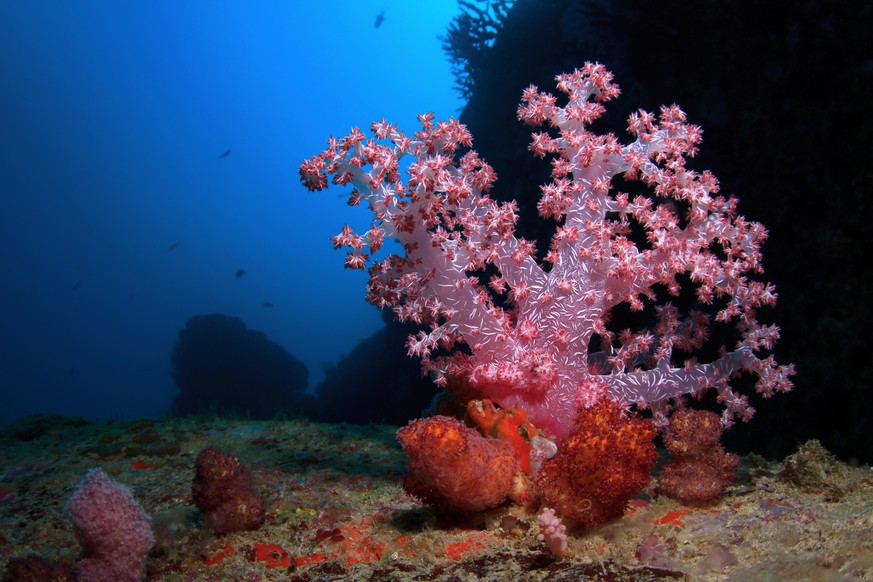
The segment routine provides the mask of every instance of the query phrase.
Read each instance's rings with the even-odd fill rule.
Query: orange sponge
[[[503,440],[486,438],[457,419],[443,416],[436,416],[413,421],[398,431],[397,436],[409,460],[409,472],[404,480],[404,487],[408,493],[441,508],[464,513],[472,513],[495,507],[503,502],[512,489],[515,475],[519,470],[519,464],[512,445]]]

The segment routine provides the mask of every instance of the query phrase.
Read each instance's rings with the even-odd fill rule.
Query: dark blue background
[[[328,239],[347,222],[366,227],[370,214],[364,209],[348,209],[338,191],[310,195],[298,183],[297,164],[323,148],[327,137],[384,117],[413,132],[418,112],[434,111],[439,119],[456,115],[462,105],[438,38],[458,9],[455,1],[214,2],[32,0],[0,3],[0,381],[0,425],[29,413],[53,412],[97,418],[126,418],[160,415],[177,391],[170,376],[169,355],[177,333],[192,314],[218,312],[242,318],[249,327],[265,332],[308,366],[310,390],[323,378],[322,364],[335,361],[382,325],[379,313],[363,301],[365,274],[344,270]],[[373,23],[384,9],[385,20],[378,29]]]

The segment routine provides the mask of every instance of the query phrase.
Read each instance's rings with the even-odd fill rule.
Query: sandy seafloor
[[[212,419],[93,422],[58,416],[33,416],[0,429],[0,573],[10,558],[34,553],[71,567],[80,547],[62,507],[88,468],[101,467],[110,477],[129,486],[153,520],[157,542],[147,562],[147,579],[173,581],[462,580],[873,580],[873,474],[869,467],[851,467],[836,461],[812,440],[786,461],[771,462],[755,456],[744,458],[736,484],[717,502],[705,507],[688,507],[668,498],[642,492],[620,520],[597,528],[571,532],[570,556],[557,560],[537,537],[536,515],[518,507],[505,507],[465,520],[441,518],[404,493],[400,483],[406,461],[390,427],[316,424],[303,420],[260,421]],[[204,526],[191,498],[194,458],[208,444],[239,455],[253,471],[257,487],[267,501],[267,520],[259,529],[217,537]]]

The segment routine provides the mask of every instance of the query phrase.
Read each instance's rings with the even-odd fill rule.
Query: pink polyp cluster
[[[534,133],[530,149],[537,157],[552,156],[552,182],[543,186],[538,209],[542,217],[560,222],[543,265],[537,261],[535,244],[515,235],[517,205],[497,202],[487,195],[495,180],[494,171],[472,149],[470,132],[456,120],[435,123],[432,114],[418,116],[422,126],[411,138],[383,120],[372,125],[373,138],[356,129],[342,139],[330,138],[327,150],[300,164],[301,181],[311,190],[323,190],[329,183],[353,186],[348,204],[367,203],[374,215],[370,231],[357,235],[348,225],[332,240],[337,247],[349,247],[345,266],[370,270],[367,300],[381,308],[391,306],[400,320],[421,323],[427,330],[409,338],[408,349],[441,384],[450,376],[461,376],[485,396],[505,407],[523,408],[535,425],[557,437],[567,436],[580,404],[590,404],[603,394],[624,403],[652,407],[658,420],[670,398],[715,389],[725,407],[723,424],[753,415],[746,396],[734,392],[729,383],[742,372],[758,375],[757,390],[765,396],[791,388],[792,367],[777,364],[769,352],[778,337],[778,328],[757,323],[757,311],[776,302],[774,286],[749,278],[762,273],[760,248],[767,235],[764,227],[737,214],[737,200],[719,195],[718,180],[709,172],[696,173],[685,166],[701,142],[701,129],[688,123],[678,106],[662,107],[658,115],[640,110],[628,119],[632,142],[622,145],[614,135],[596,135],[588,126],[604,113],[604,104],[620,94],[604,66],[587,62],[583,68],[556,78],[565,102],[532,86],[524,91],[518,113],[520,120],[546,129]],[[607,327],[613,308],[625,302],[634,311],[656,302],[658,292],[677,296],[690,283],[700,308],[682,314],[672,303],[660,301],[652,328],[614,332]],[[703,308],[712,307],[716,323],[733,325],[739,338],[734,346],[724,346],[709,362],[698,362],[692,354],[707,342],[712,318]],[[613,177],[642,182],[652,191],[651,197],[616,191]],[[389,236],[398,239],[405,251],[376,261],[372,256]],[[412,156],[405,180],[399,170],[403,156]],[[485,269],[499,272],[483,284]]]

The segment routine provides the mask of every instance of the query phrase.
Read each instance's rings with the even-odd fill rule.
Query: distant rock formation
[[[313,420],[324,422],[347,422],[359,424],[374,422],[401,425],[421,416],[422,411],[427,408],[437,389],[430,379],[421,375],[420,361],[407,356],[405,345],[407,336],[414,331],[414,327],[394,322],[391,310],[382,311],[386,326],[359,344],[353,351],[327,370],[327,377],[317,388],[317,399],[309,414]]]
[[[290,416],[300,416],[308,399],[304,394],[307,385],[308,371],[305,365],[261,332],[248,329],[241,319],[220,314],[192,316],[180,332],[171,357],[174,380],[179,390],[170,407],[171,415],[189,415],[203,412],[244,415],[254,419],[271,419],[281,412]]]

